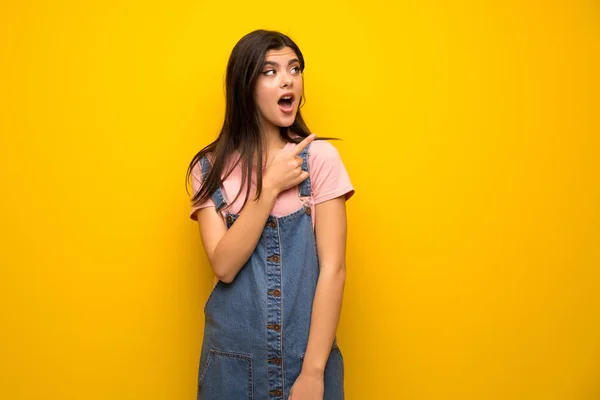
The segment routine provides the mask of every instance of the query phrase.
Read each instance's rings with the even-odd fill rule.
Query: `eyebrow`
[[[263,65],[263,67],[267,65],[271,65],[277,67],[279,67],[279,65],[277,62],[271,61],[265,61]],[[298,62],[299,64],[299,60],[296,58],[290,60],[289,59],[288,66],[293,65],[291,64]]]

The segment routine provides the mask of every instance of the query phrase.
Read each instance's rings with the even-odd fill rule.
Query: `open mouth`
[[[286,94],[281,97],[278,102],[280,109],[284,112],[288,113],[292,111],[293,110],[294,96],[293,94]]]

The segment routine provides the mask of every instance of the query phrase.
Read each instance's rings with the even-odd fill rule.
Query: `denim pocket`
[[[199,378],[199,399],[205,400],[236,399],[245,399],[252,400],[252,357],[248,355],[220,351],[211,349],[208,356]]]

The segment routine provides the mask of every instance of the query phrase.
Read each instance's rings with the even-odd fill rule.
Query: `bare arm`
[[[307,178],[308,173],[301,170],[302,159],[298,156],[307,145],[315,139],[313,134],[298,144],[291,150],[279,153],[273,160],[263,177],[263,189],[259,199],[250,201],[246,204],[234,224],[228,231],[220,215],[216,213],[214,207],[209,207],[199,210],[197,216],[202,241],[211,266],[217,278],[226,283],[232,282],[239,271],[247,261],[256,247],[269,215],[279,194],[283,191],[298,184]]]
[[[220,215],[216,212],[214,207],[203,208],[198,211],[198,223],[203,245],[212,268],[217,278],[222,281],[227,283],[231,282],[251,255],[257,244],[263,230],[264,226],[277,197],[277,192],[271,188],[262,191],[260,198],[256,200],[248,201],[236,221],[228,231]]]
[[[346,240],[347,228],[345,198],[342,196],[316,205],[316,218],[315,225],[318,253],[320,264],[320,271],[312,311],[309,339],[301,373],[322,376],[330,353],[340,317],[345,279]]]

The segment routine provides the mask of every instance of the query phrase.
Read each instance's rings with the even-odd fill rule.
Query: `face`
[[[256,83],[254,96],[262,126],[265,130],[277,127],[289,127],[295,120],[302,93],[303,85],[302,74],[300,68],[300,63],[295,52],[289,46],[278,50],[271,50],[267,52],[264,64]]]

